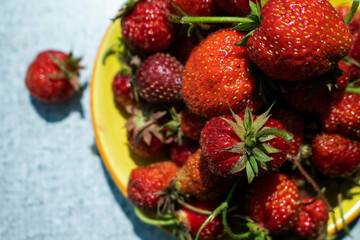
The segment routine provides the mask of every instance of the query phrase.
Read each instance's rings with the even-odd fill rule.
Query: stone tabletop
[[[124,1],[120,0],[0,0],[0,240],[35,240],[39,239],[64,240],[94,239],[139,240],[169,240],[174,239],[163,231],[139,221],[134,214],[133,208],[117,188],[106,170],[94,146],[94,135],[91,122],[89,87],[94,60],[101,40],[113,16]],[[75,55],[83,56],[83,64],[87,68],[81,72],[80,83],[86,87],[70,101],[60,104],[44,104],[30,97],[24,84],[26,68],[39,52],[47,49],[56,49],[66,51],[72,50]],[[351,231],[354,239],[360,239],[360,224],[356,220]],[[346,237],[338,239],[351,240]]]

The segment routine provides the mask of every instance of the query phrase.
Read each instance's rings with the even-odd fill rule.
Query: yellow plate
[[[116,184],[126,198],[127,196],[126,187],[131,170],[140,165],[148,164],[148,159],[147,161],[136,156],[131,153],[127,145],[126,131],[124,127],[125,121],[125,113],[121,113],[114,103],[111,86],[113,78],[120,66],[116,58],[112,56],[108,58],[105,65],[102,64],[102,58],[105,52],[121,35],[119,19],[109,26],[106,32],[98,51],[94,66],[91,83],[91,109],[93,126],[97,145],[104,163]],[[354,194],[351,199],[347,199],[343,201],[344,216],[348,224],[360,214],[360,188],[357,187],[350,190]],[[335,210],[335,217],[338,230],[342,229],[343,226],[338,206]],[[335,233],[335,225],[331,215],[328,225],[328,232],[330,236]],[[336,0],[329,1],[335,5],[344,3],[348,4],[352,1]]]

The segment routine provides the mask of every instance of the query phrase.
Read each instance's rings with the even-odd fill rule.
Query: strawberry
[[[255,176],[258,176],[273,169],[278,168],[285,162],[289,147],[285,139],[290,140],[291,138],[284,130],[283,125],[277,121],[269,118],[268,114],[270,109],[260,116],[252,116],[248,106],[244,114],[238,114],[232,113],[232,116],[226,115],[219,117],[214,117],[207,122],[202,131],[200,141],[200,146],[206,159],[209,163],[210,170],[215,174],[226,177],[246,174],[249,182],[251,182]]]
[[[198,148],[198,144],[196,142],[190,141],[185,141],[181,143],[183,144],[173,143],[170,147],[170,151],[171,159],[180,167],[182,167],[185,163],[188,158],[194,153],[195,153]]]
[[[203,118],[196,115],[191,112],[186,108],[185,109],[181,111],[181,128],[183,132],[183,134],[193,140],[198,141],[200,140],[200,137],[201,131],[204,126],[206,122],[207,121]]]
[[[130,85],[131,74],[127,73],[126,74],[122,74],[120,70],[114,77],[112,85],[112,89],[115,103],[119,105],[120,106],[126,106],[130,105],[134,106],[136,105],[136,101],[134,96],[132,92],[131,83]]]
[[[127,134],[128,144],[131,150],[133,150],[137,155],[148,158],[157,156],[163,153],[166,147],[165,134],[160,128],[161,124],[160,119],[165,116],[166,112],[157,111],[157,112],[152,111],[145,108],[137,109],[133,107],[129,107],[127,110],[130,112],[131,116],[127,121],[125,126],[127,129]]]
[[[170,48],[170,54],[177,58],[180,62],[185,63],[187,63],[186,62],[190,55],[192,50],[198,45],[200,41],[196,35],[197,34],[193,34],[190,36],[181,36],[176,38],[172,44]]]
[[[302,80],[318,76],[327,72],[340,60],[348,54],[352,45],[352,37],[344,21],[338,14],[328,0],[275,0],[266,2],[261,10],[260,25],[249,38],[247,43],[247,47],[251,60],[262,69],[267,76],[276,79],[292,81]]]
[[[180,94],[182,79],[183,65],[173,57],[171,55],[163,53],[157,53],[147,58],[142,64],[141,64],[136,73],[137,79],[137,85],[140,96],[146,100],[152,103],[175,103],[181,101],[181,94]]]
[[[170,1],[170,5],[174,5],[179,8],[186,14],[190,16],[212,16],[216,14],[217,10],[216,5],[214,0],[168,0]]]
[[[78,88],[78,83],[79,71],[82,67],[79,65],[81,58],[74,58],[72,53],[67,54],[63,52],[54,50],[45,50],[47,51],[40,52],[29,66],[26,73],[25,82],[27,88],[33,97],[41,101],[55,103],[61,102],[70,98]]]
[[[209,216],[201,213],[195,212],[183,206],[178,212],[180,220],[190,232],[192,235],[196,235],[201,227],[205,221]],[[216,239],[220,237],[220,236],[224,234],[224,227],[220,216],[216,216],[213,220],[206,224],[199,235],[199,239]],[[204,210],[212,211],[219,205],[215,202],[211,201],[196,201],[189,203],[196,208]],[[188,238],[191,239],[193,238]]]
[[[228,13],[232,15],[241,16],[245,16],[249,14],[251,9],[250,10],[249,1],[247,0],[215,0],[216,4],[223,10]]]
[[[303,141],[304,129],[304,123],[303,116],[298,112],[288,107],[282,106],[275,109],[274,109],[273,113],[272,118],[282,123],[286,131],[287,131],[293,135],[293,137],[290,143],[289,144],[289,154],[296,156]]]
[[[333,95],[327,86],[323,84],[315,87],[315,91],[312,93],[309,85],[303,85],[296,82],[287,82],[283,85],[285,90],[284,95],[285,100],[290,106],[299,111],[306,113],[317,113],[321,114],[327,111],[329,104],[333,99]]]
[[[350,51],[348,56],[358,62],[360,62],[360,31],[355,33],[354,32],[353,39],[354,37],[353,45]],[[359,68],[360,67],[356,66],[350,62],[351,75],[351,79],[357,80],[359,78],[360,72]]]
[[[312,163],[318,171],[327,176],[332,177],[342,177],[351,175],[355,171],[360,167],[360,142],[355,140],[350,139],[338,134],[334,133],[326,133],[324,132],[315,136],[312,141],[312,148],[313,154],[311,160]]]
[[[335,132],[360,140],[360,95],[353,93],[338,93],[328,109],[322,116],[322,124],[324,128],[327,132]]]
[[[193,154],[189,157],[185,163],[179,170],[176,174],[174,178],[174,187],[176,192],[186,197],[193,197],[200,200],[212,200],[217,199],[225,194],[229,190],[230,186],[230,181],[224,178],[215,175],[209,171],[207,161],[203,157],[200,149]]]
[[[248,189],[245,194],[245,211],[248,216],[258,224],[258,226],[271,234],[275,235],[284,233],[292,229],[298,219],[300,204],[299,191],[295,184],[285,175],[278,173],[271,173],[260,178],[255,179],[248,187]]]
[[[127,188],[127,193],[129,198],[134,205],[142,210],[147,211],[156,211],[159,200],[161,196],[157,194],[157,192],[166,188],[167,188],[174,176],[178,168],[176,164],[170,161],[165,161],[151,164],[147,166],[143,166],[135,168],[131,171]]]
[[[356,12],[354,16],[348,25],[349,31],[353,34],[359,31],[360,29],[360,12]],[[340,16],[341,17],[345,20],[350,11],[350,6],[346,5],[343,4],[336,7],[336,10]]]
[[[343,71],[343,75],[341,76],[336,78],[337,82],[337,87],[340,89],[345,89],[347,86],[350,80],[350,70],[348,65],[343,61],[339,61],[338,64],[339,69]]]
[[[295,224],[294,229],[297,234],[309,240],[314,240],[321,239],[318,237],[322,237],[326,236],[326,229],[329,216],[327,208],[324,202],[320,199],[318,199],[314,202],[314,198],[307,198],[302,200],[303,204],[307,204],[302,206],[300,212],[299,217]]]
[[[200,116],[207,118],[223,114],[230,114],[229,106],[236,112],[243,112],[248,104],[252,109],[256,110],[261,106],[261,101],[255,88],[256,86],[256,79],[249,74],[248,69],[250,61],[245,47],[233,45],[245,36],[241,32],[229,29],[221,29],[212,34],[202,41],[192,52],[185,66],[185,70],[183,74],[183,81],[181,94],[190,111]]]
[[[139,1],[131,11],[126,12],[121,18],[122,35],[124,40],[129,48],[144,52],[153,52],[165,50],[171,43],[174,37],[174,31],[172,26],[168,20],[167,13],[168,13],[167,9],[162,8],[163,4],[163,1],[155,2],[157,1]]]

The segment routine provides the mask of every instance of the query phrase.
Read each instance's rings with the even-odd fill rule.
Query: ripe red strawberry
[[[189,157],[185,163],[179,170],[176,174],[174,180],[174,187],[177,192],[178,193],[186,197],[193,197],[200,200],[212,200],[217,199],[225,194],[229,190],[231,182],[227,179],[215,175],[211,172],[209,170],[207,161],[203,157],[200,149],[193,154]]]
[[[335,132],[360,140],[360,95],[353,93],[338,93],[328,109],[329,110],[322,115],[322,124],[327,132]]]
[[[344,72],[342,76],[337,78],[336,77],[337,83],[337,87],[340,89],[345,89],[347,86],[350,80],[350,70],[349,68],[344,61],[339,61],[338,65],[339,69],[343,71]]]
[[[303,141],[304,129],[304,123],[303,116],[298,112],[290,108],[283,106],[274,109],[273,113],[272,118],[278,121],[283,124],[285,130],[293,135],[293,137],[289,144],[289,154],[294,155],[296,156]]]
[[[318,76],[325,73],[335,66],[336,63],[347,55],[352,45],[352,37],[344,21],[338,14],[328,0],[304,0],[300,1],[286,0],[276,0],[265,3],[261,11],[260,25],[250,37],[247,43],[247,47],[251,60],[262,69],[267,76],[276,79],[292,81],[302,80]]]
[[[247,0],[215,0],[216,4],[223,10],[228,13],[232,15],[241,16],[245,16],[250,13],[251,8],[250,10],[249,1]]]
[[[37,99],[46,102],[58,103],[70,98],[78,88],[79,69],[83,68],[79,64],[81,58],[74,58],[72,53],[66,54],[64,52],[53,50],[47,50],[38,54],[27,70],[25,81],[26,86],[32,96]]]
[[[167,9],[161,8],[162,2],[161,0],[159,4],[154,3],[151,1],[142,1],[137,3],[133,10],[122,16],[121,24],[123,39],[131,49],[147,52],[163,51],[170,45],[174,37],[174,31],[172,26],[168,20]]]
[[[240,112],[244,111],[246,106],[250,105],[251,109],[257,110],[261,104],[257,91],[254,91],[256,84],[256,79],[249,74],[248,69],[250,61],[245,47],[233,45],[245,36],[238,31],[227,29],[223,29],[217,31],[209,36],[198,45],[192,52],[186,64],[183,76],[183,83],[181,93],[185,102],[190,110],[197,115],[207,118],[223,114],[230,114],[229,106],[236,112]]]
[[[170,146],[170,151],[171,159],[180,167],[182,167],[185,163],[188,158],[194,153],[195,153],[198,148],[199,148],[197,143],[192,141],[185,141],[181,144],[175,143]]]
[[[178,7],[186,14],[190,16],[211,16],[216,15],[217,10],[216,5],[214,0],[169,0],[170,4],[170,5],[174,5]]]
[[[181,222],[189,229],[192,235],[196,235],[200,228],[208,217],[208,215],[198,213],[191,210],[183,206],[178,212],[179,217]],[[217,216],[210,222],[205,226],[199,235],[199,239],[216,239],[224,234],[224,227],[222,221],[221,216]],[[204,210],[213,211],[219,205],[215,202],[211,201],[193,201],[189,203],[196,208]]]
[[[165,133],[161,129],[161,124],[160,119],[165,116],[166,112],[154,112],[147,109],[138,109],[131,107],[127,110],[132,114],[126,123],[128,144],[131,150],[132,150],[138,155],[144,157],[154,157],[164,153],[166,146],[165,137]]]
[[[166,188],[167,188],[174,176],[179,167],[176,164],[170,161],[165,161],[151,164],[147,166],[138,167],[131,171],[127,188],[127,193],[129,198],[134,205],[140,209],[146,211],[156,211],[159,200],[161,196],[155,193]]]
[[[302,205],[298,220],[295,224],[294,229],[297,234],[309,240],[313,240],[322,239],[321,236],[323,237],[326,236],[326,229],[329,216],[327,208],[324,202],[320,199],[316,200],[315,202],[311,203],[315,198],[306,198],[301,201],[305,204],[310,204],[308,205]]]
[[[181,111],[181,127],[184,135],[188,137],[193,140],[198,141],[200,140],[200,137],[201,131],[204,126],[206,122],[207,121],[203,118],[196,115],[191,112],[186,108],[185,109]]]
[[[170,48],[170,54],[172,55],[181,62],[185,64],[190,55],[192,50],[198,45],[200,41],[196,34],[192,34],[189,38],[189,36],[181,36],[176,38],[172,44]]]
[[[296,82],[288,82],[283,84],[285,89],[284,97],[288,104],[295,109],[302,112],[307,113],[322,113],[327,111],[329,104],[333,99],[333,95],[329,89],[326,85],[321,85],[314,87],[316,88],[315,92],[311,93],[308,85],[301,85]]]
[[[284,233],[292,229],[297,221],[300,208],[300,201],[298,188],[296,186],[287,176],[279,173],[271,173],[260,178],[255,179],[248,187],[248,189],[245,195],[245,211],[248,216],[257,223],[259,227],[267,230],[271,234],[275,235]]]
[[[134,106],[136,105],[136,101],[134,95],[133,95],[130,82],[131,76],[129,73],[125,74],[122,74],[120,70],[114,77],[112,85],[112,89],[115,103],[121,106],[127,106],[129,105]]]
[[[312,149],[313,153],[311,161],[317,170],[323,174],[330,177],[341,177],[348,176],[358,169],[360,166],[360,141],[352,140],[341,135],[334,133],[326,133],[324,132],[314,137],[312,141]]]
[[[349,57],[353,59],[358,62],[360,62],[360,31],[355,33],[354,33],[353,37],[354,39],[352,47],[349,53]],[[350,63],[351,68],[351,79],[357,80],[359,78],[360,72],[359,67],[356,66]]]
[[[360,12],[356,12],[354,16],[348,25],[349,31],[353,34],[359,31],[360,29]],[[351,8],[349,7],[351,6],[345,5],[344,4],[336,7],[336,10],[340,16],[341,17],[345,20]]]
[[[252,116],[248,107],[244,114],[239,114],[225,115],[221,117],[214,117],[207,122],[202,131],[200,141],[200,146],[206,159],[209,163],[210,170],[215,174],[226,177],[238,175],[247,175],[248,182],[251,182],[253,178],[271,170],[279,167],[285,162],[289,147],[285,139],[290,140],[291,138],[284,130],[283,125],[277,121],[269,118],[268,113],[270,110],[259,116]]]
[[[139,95],[146,100],[153,103],[175,103],[181,101],[181,96],[180,92],[181,88],[182,80],[183,65],[173,57],[171,55],[163,53],[157,53],[147,58],[138,69],[136,74],[137,78],[137,86],[139,90]]]

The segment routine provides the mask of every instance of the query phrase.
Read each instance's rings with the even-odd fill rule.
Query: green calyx
[[[49,77],[54,78],[63,78],[68,80],[72,86],[76,91],[79,90],[79,85],[78,80],[79,74],[79,70],[84,68],[84,67],[80,65],[80,60],[81,62],[82,58],[77,58],[73,56],[72,52],[71,52],[66,56],[65,60],[62,60],[58,58],[51,54],[49,54],[55,65],[60,69],[60,73],[58,74],[49,74]]]
[[[228,123],[232,128],[241,141],[228,148],[218,150],[221,151],[225,151],[237,153],[241,156],[238,161],[229,172],[229,174],[235,174],[245,169],[247,175],[248,183],[250,183],[259,172],[259,168],[266,170],[271,170],[271,166],[267,163],[273,160],[273,158],[269,157],[269,154],[281,152],[280,150],[273,147],[266,142],[277,137],[281,137],[288,141],[292,139],[291,135],[285,131],[276,128],[272,128],[264,126],[270,117],[269,113],[273,105],[266,111],[266,112],[257,117],[255,121],[249,107],[246,108],[243,119],[237,115],[230,109],[232,116],[235,120],[235,122],[225,118],[221,118]]]

